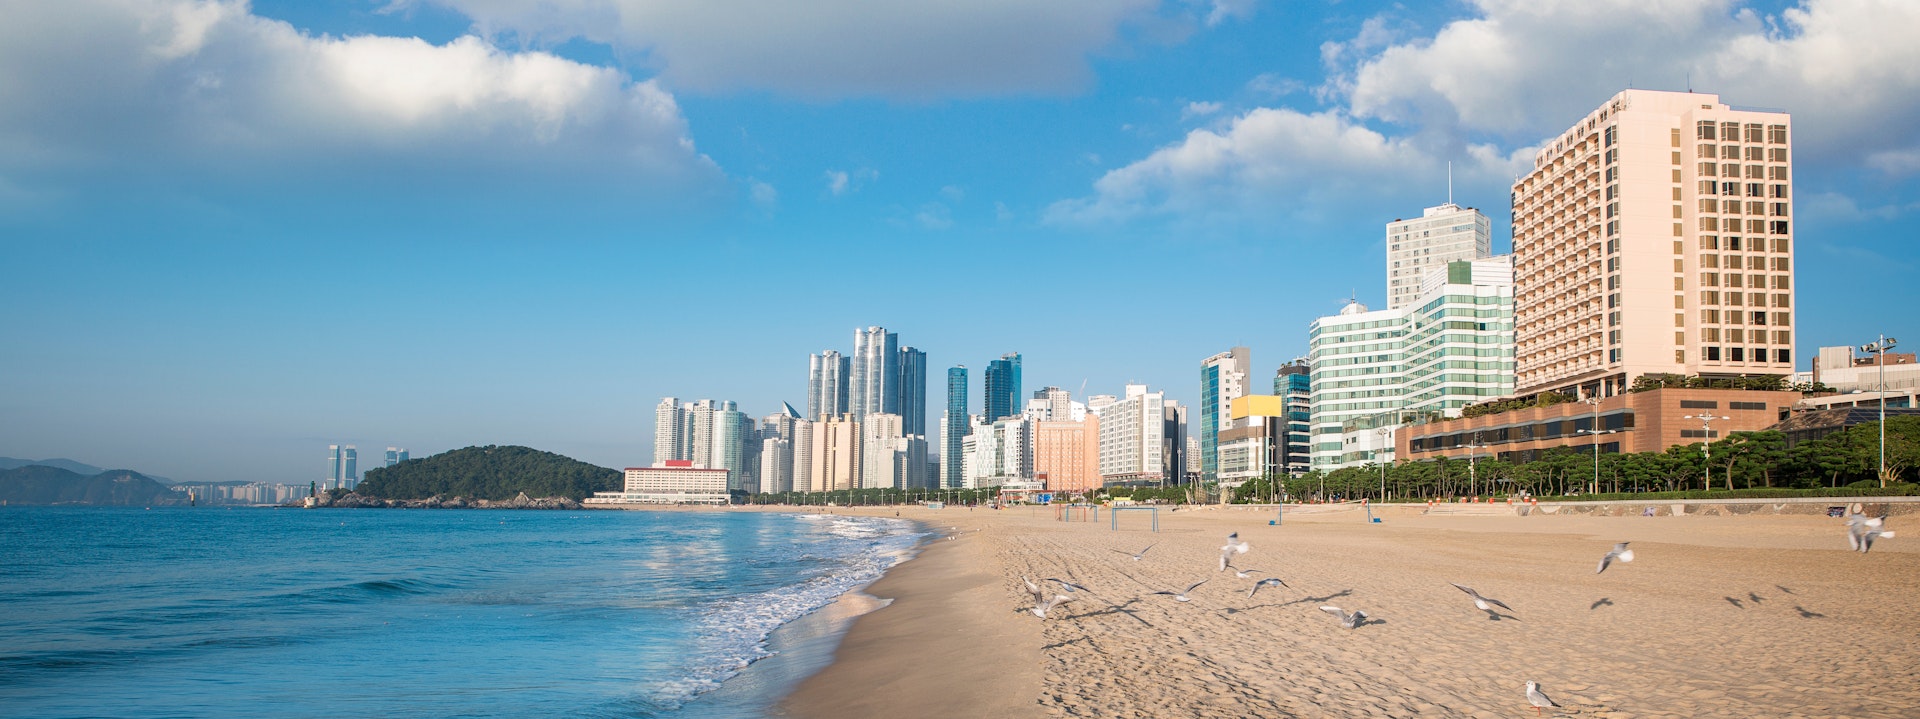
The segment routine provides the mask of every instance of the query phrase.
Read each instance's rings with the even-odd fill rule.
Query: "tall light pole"
[[[1860,348],[1865,352],[1875,354],[1878,367],[1878,387],[1877,391],[1879,408],[1879,479],[1881,488],[1885,488],[1887,479],[1885,451],[1885,398],[1886,387],[1884,377],[1884,356],[1887,351],[1897,345],[1897,339],[1881,335],[1878,342],[1866,344]]]
[[[1593,397],[1585,401],[1594,407],[1592,426],[1586,430],[1577,430],[1580,433],[1593,435],[1594,475],[1590,493],[1598,494],[1598,486],[1600,479],[1600,435],[1613,433],[1618,430],[1602,430],[1599,406],[1603,398]]]
[[[1711,422],[1718,420],[1731,419],[1726,416],[1716,416],[1709,412],[1703,412],[1697,415],[1689,415],[1684,418],[1697,419],[1702,422],[1703,432],[1703,449],[1706,460],[1706,473],[1703,483],[1706,488],[1711,489],[1711,457],[1710,448],[1712,439]],[[1731,490],[1730,472],[1727,481]]]
[[[1381,444],[1382,450],[1376,450],[1376,459],[1378,459],[1380,452],[1384,450],[1386,443],[1391,441],[1393,430],[1389,427],[1382,427],[1375,430],[1381,438]],[[1384,502],[1386,499],[1384,486],[1386,473],[1386,461],[1380,461],[1380,501]]]
[[[1470,495],[1477,496],[1477,454],[1476,450],[1486,448],[1488,445],[1478,444],[1480,434],[1477,430],[1473,435],[1473,443],[1466,445],[1470,467]]]

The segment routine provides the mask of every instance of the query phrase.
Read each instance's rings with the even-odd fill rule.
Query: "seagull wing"
[[[1493,605],[1498,606],[1509,611],[1513,611],[1511,607],[1510,607],[1500,600],[1480,597],[1481,600]]]
[[[1453,586],[1467,594],[1476,598],[1480,597],[1472,588],[1457,584],[1458,583],[1449,583]]]
[[[1609,552],[1600,561],[1596,570],[1596,574],[1602,573],[1609,566],[1616,555],[1615,553]]]
[[[1329,613],[1345,621],[1348,613],[1336,606],[1327,605],[1319,607],[1321,610]]]
[[[1145,548],[1144,548],[1134,556],[1142,556],[1153,547],[1156,543],[1154,544],[1150,544]]]
[[[1188,586],[1185,591],[1181,592],[1181,594],[1190,593],[1199,586],[1203,585],[1209,580],[1203,579]]]

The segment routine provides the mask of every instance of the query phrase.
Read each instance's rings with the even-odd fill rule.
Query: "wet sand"
[[[1107,522],[1055,522],[1051,510],[906,509],[902,514],[950,532],[866,591],[895,602],[855,621],[831,666],[806,681],[781,707],[795,717],[963,716],[968,717],[1533,716],[1522,687],[1531,679],[1563,706],[1547,715],[1611,717],[1920,717],[1920,613],[1911,608],[1920,586],[1920,533],[1881,541],[1870,555],[1847,551],[1842,521],[1823,517],[1750,515],[1737,517],[1421,516],[1417,507],[1395,508],[1371,524],[1359,510],[1325,509],[1269,525],[1272,513],[1219,509],[1160,513],[1160,533],[1149,533],[1146,513],[1123,514],[1117,533]],[[1016,610],[1030,606],[1020,576],[1070,578],[1098,593],[1042,620]],[[1220,544],[1234,530],[1254,548],[1235,562],[1291,584],[1246,597],[1253,581],[1216,571]],[[1617,541],[1631,541],[1637,560],[1595,575],[1597,560]],[[1513,612],[1484,613],[1449,582],[1464,584],[1513,606]],[[1318,606],[1367,610],[1369,623],[1348,631]],[[1150,593],[1205,580],[1185,605]],[[1142,562],[1125,555],[1155,542]]]

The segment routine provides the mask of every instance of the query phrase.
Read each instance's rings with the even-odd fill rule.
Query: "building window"
[[[1718,177],[1717,164],[1712,162],[1702,162],[1697,164],[1697,173],[1702,176],[1707,177]]]
[[[1717,401],[1705,400],[1681,400],[1680,407],[1684,409],[1718,409],[1719,405]]]
[[[1773,325],[1778,326],[1786,326],[1791,324],[1790,317],[1790,313],[1784,312],[1773,312]],[[1792,344],[1784,339],[1776,340],[1776,344]],[[1779,333],[1783,338],[1785,335],[1785,331]]]
[[[1770,223],[1769,229],[1771,234],[1780,235],[1789,234],[1789,225],[1788,221],[1782,220],[1775,220]]]
[[[1740,362],[1744,362],[1745,348],[1741,347],[1728,347],[1729,361]]]
[[[1767,325],[1767,313],[1764,311],[1755,311],[1751,313],[1751,320],[1750,324],[1754,325],[1763,326]]]
[[[1707,140],[1718,140],[1716,131],[1717,127],[1716,123],[1712,121],[1701,121],[1697,123],[1696,139]]]
[[[1746,147],[1744,150],[1744,159],[1750,162],[1759,162],[1764,160],[1763,148],[1759,147]]]
[[[1781,181],[1785,181],[1789,180],[1787,167],[1782,165],[1776,165],[1768,168],[1768,179]]]
[[[1791,365],[1792,363],[1790,350],[1784,348],[1775,350],[1776,360],[1777,363]]]
[[[1784,163],[1788,161],[1786,148],[1770,148],[1767,154],[1768,160],[1773,162]]]
[[[1712,250],[1719,250],[1719,237],[1716,235],[1702,235],[1700,239],[1699,245],[1701,249]]]
[[[1677,364],[1685,364],[1684,354],[1684,350],[1675,350],[1674,354],[1675,356],[1674,362]]]
[[[1736,236],[1726,238],[1726,249],[1730,251],[1741,251],[1742,247],[1742,238]]]
[[[1787,141],[1787,128],[1783,125],[1769,125],[1767,128],[1767,141],[1771,144],[1785,144]]]
[[[1702,323],[1715,324],[1719,324],[1720,319],[1720,314],[1718,310],[1710,309],[1705,309],[1701,311]]]
[[[1721,358],[1720,347],[1714,346],[1704,347],[1704,355],[1706,360],[1711,361],[1720,361]]]
[[[1707,342],[1720,342],[1720,330],[1717,328],[1709,327],[1701,330],[1701,340]]]
[[[1785,294],[1774,294],[1773,299],[1772,306],[1777,307],[1789,307],[1789,295]]]
[[[1715,272],[1702,272],[1700,275],[1700,284],[1704,287],[1715,287],[1719,286],[1719,274]]]

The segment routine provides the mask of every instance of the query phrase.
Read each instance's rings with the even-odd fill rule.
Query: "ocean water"
[[[829,612],[813,613],[906,557],[919,537],[917,527],[894,519],[737,512],[53,508],[0,507],[0,717],[757,717],[798,678],[825,661],[853,595]]]

